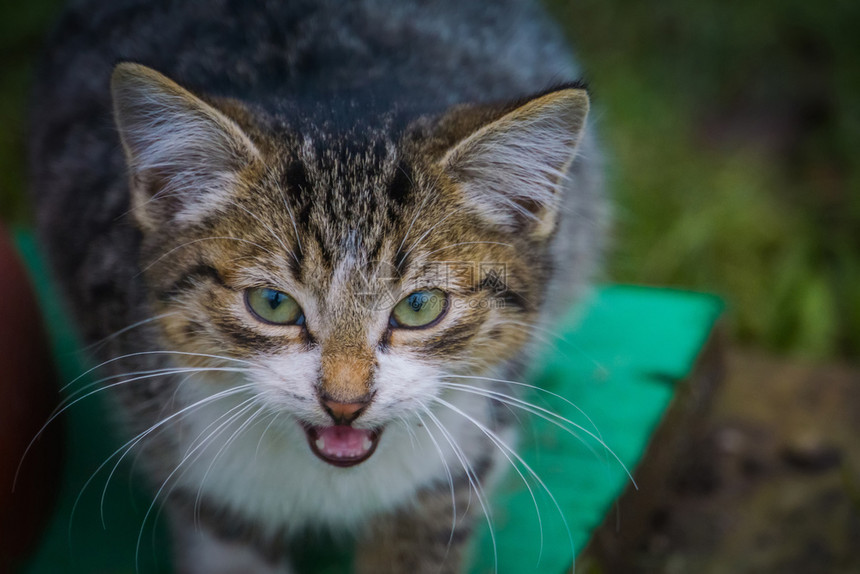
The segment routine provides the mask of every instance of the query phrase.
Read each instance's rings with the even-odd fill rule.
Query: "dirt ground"
[[[811,573],[860,573],[860,369],[846,366],[819,366],[790,362],[752,351],[730,350],[726,355],[724,380],[716,386],[700,427],[662,470],[665,492],[653,505],[637,515],[626,514],[622,498],[614,537],[628,539],[610,551],[627,554],[623,561],[590,548],[576,571],[593,574],[604,572],[695,573],[699,574],[754,573],[807,574]],[[690,426],[676,425],[673,432],[683,432]]]

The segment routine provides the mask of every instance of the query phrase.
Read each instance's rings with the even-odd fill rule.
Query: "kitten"
[[[604,207],[594,147],[585,124],[590,101],[577,76],[558,33],[536,6],[526,1],[469,2],[200,0],[154,2],[82,0],[70,6],[53,36],[35,88],[30,174],[41,239],[86,341],[96,342],[104,379],[130,447],[138,451],[155,496],[166,503],[181,572],[290,572],[288,542],[307,531],[327,531],[357,539],[356,572],[459,572],[469,538],[504,455],[495,437],[513,445],[516,423],[492,391],[515,396],[517,387],[503,381],[523,376],[537,329],[546,326],[588,280],[600,249]]]

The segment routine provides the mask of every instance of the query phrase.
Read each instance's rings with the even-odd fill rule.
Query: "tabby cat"
[[[291,572],[289,543],[306,532],[328,532],[356,540],[355,571],[363,573],[460,572],[468,542],[517,429],[511,401],[535,348],[534,338],[588,281],[599,255],[604,215],[595,147],[585,125],[590,101],[558,32],[532,1],[277,0],[73,0],[51,39],[34,91],[30,167],[40,238],[84,339],[93,346],[122,431],[170,518],[178,570],[189,573]]]

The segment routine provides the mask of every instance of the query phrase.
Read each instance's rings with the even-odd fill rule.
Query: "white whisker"
[[[212,395],[185,407],[169,416],[160,420],[128,441],[109,456],[99,466],[90,476],[82,487],[74,502],[70,516],[69,536],[71,536],[72,523],[76,508],[87,487],[103,468],[118,454],[123,453],[112,470],[106,482],[105,489],[110,480],[124,456],[129,452],[142,440],[158,428],[192,410],[212,401],[241,392],[252,385],[243,385]],[[101,518],[104,526],[104,516],[103,512],[104,494],[101,499]]]
[[[450,446],[463,467],[472,490],[474,491],[484,514],[489,528],[494,554],[494,571],[498,572],[498,556],[497,543],[489,508],[479,477],[478,477],[461,447],[457,444],[450,432],[446,429],[439,419],[426,407],[422,407],[424,412],[440,431]]]
[[[258,407],[257,411],[250,415],[224,443],[212,459],[209,464],[198,486],[198,490],[193,509],[193,515],[196,523],[199,519],[199,506],[203,490],[207,477],[218,459],[221,455],[236,438],[255,420],[258,415],[266,410],[267,406],[263,404]]]
[[[57,407],[48,419],[37,432],[28,444],[19,461],[13,481],[13,493],[17,483],[17,479],[24,461],[35,443],[48,427],[53,422],[66,411],[81,401],[96,394],[115,387],[137,381],[144,380],[164,375],[164,372],[158,371],[154,373],[136,377],[103,386],[74,399],[61,407]],[[194,371],[227,370],[239,372],[245,372],[242,370],[219,368],[199,368],[182,371],[184,372]]]
[[[459,414],[474,425],[497,446],[517,471],[528,488],[536,507],[539,525],[541,525],[541,539],[540,552],[538,558],[538,563],[542,555],[543,539],[542,522],[534,494],[527,481],[514,463],[505,452],[506,451],[518,461],[538,483],[545,491],[556,508],[566,529],[572,555],[576,554],[572,535],[566,518],[560,505],[555,497],[545,483],[520,455],[493,432],[479,421],[454,405],[436,396],[434,401]]]
[[[272,419],[267,425],[261,434],[258,441],[255,449],[254,460],[256,461],[258,457],[260,449],[266,434],[277,420],[284,412],[278,411],[272,411]]]
[[[580,425],[554,412],[544,408],[500,392],[487,389],[480,389],[476,387],[454,383],[442,383],[443,387],[469,392],[520,408],[538,416],[575,437],[594,453],[593,449],[574,431],[563,424],[567,423],[597,442],[616,460],[627,475],[634,487],[638,489],[638,485],[632,475],[618,455],[607,445],[603,439]]]
[[[270,250],[263,246],[251,241],[239,238],[228,236],[212,236],[210,237],[200,238],[188,241],[169,250],[142,268],[135,277],[138,277],[165,258],[180,249],[202,241],[215,240],[230,240],[248,244],[258,248],[267,254],[274,255]]]
[[[174,311],[161,314],[139,321],[120,329],[113,333],[80,349],[79,352],[89,352],[94,350],[109,341],[116,338],[125,333],[138,327],[163,318],[178,314],[182,314],[178,311]]]
[[[597,426],[584,410],[574,403],[565,397],[547,389],[527,383],[516,381],[487,377],[481,376],[463,375],[445,374],[443,378],[449,378],[472,379],[492,382],[512,385],[540,392],[562,401],[576,410],[586,419],[593,428],[598,438],[602,441],[602,436]]]
[[[234,372],[243,373],[247,370],[233,367],[169,367],[171,368],[155,369],[123,373],[107,376],[87,384],[69,394],[56,408],[52,415],[56,413],[56,409],[61,409],[74,400],[88,389],[95,387],[100,387],[96,392],[118,386],[115,384],[103,385],[106,381],[128,377],[133,377],[120,382],[125,383],[156,377],[162,375],[166,375],[199,372]]]
[[[410,440],[410,443],[414,451],[416,446],[417,437],[411,426],[405,416],[401,414],[397,416],[397,420],[402,424],[408,435]]]
[[[415,414],[422,426],[426,431],[429,437],[436,449],[444,466],[449,485],[452,504],[452,521],[450,534],[446,551],[446,557],[454,537],[457,520],[457,510],[456,497],[453,478],[450,468],[445,458],[443,451],[425,422],[421,416],[417,411]]]
[[[105,365],[130,358],[151,355],[172,355],[196,357],[218,359],[230,362],[236,362],[253,366],[259,366],[251,361],[219,355],[180,351],[156,350],[154,351],[144,351],[125,354],[106,360],[99,364],[90,368],[79,375],[60,389],[61,392],[65,390],[82,378]]]
[[[223,432],[224,428],[253,407],[253,402],[258,398],[253,396],[240,403],[216,419],[216,422],[235,410],[242,408],[238,412],[232,415],[205,439],[198,444],[192,451],[187,453],[165,479],[153,497],[153,499],[146,512],[143,519],[137,540],[135,552],[135,561],[136,569],[139,569],[139,557],[140,545],[146,523],[154,508],[156,503],[169,482],[191,456],[195,452],[207,445]]]

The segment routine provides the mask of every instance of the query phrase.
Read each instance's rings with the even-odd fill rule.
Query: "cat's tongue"
[[[336,425],[327,427],[310,427],[306,428],[311,450],[324,461],[334,465],[343,467],[355,465],[369,458],[375,449],[378,441],[379,431],[359,429],[344,425]]]

